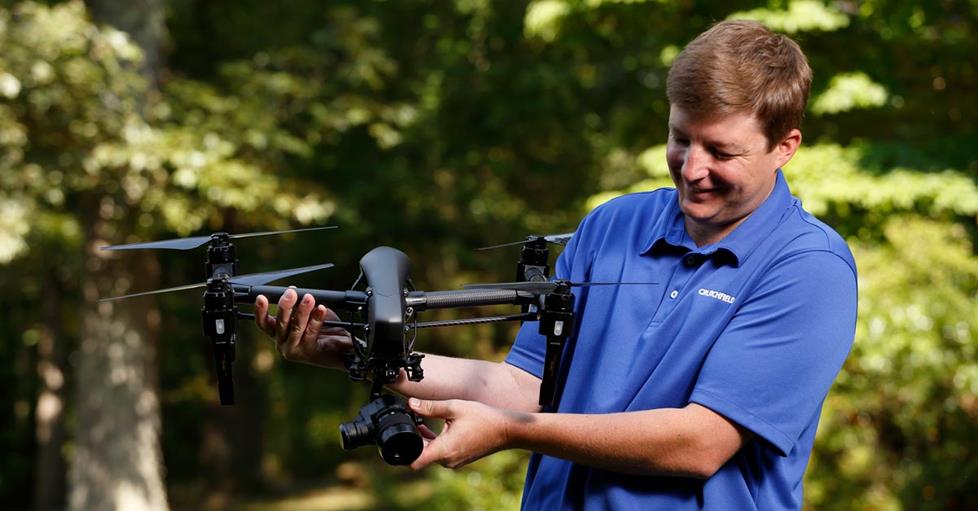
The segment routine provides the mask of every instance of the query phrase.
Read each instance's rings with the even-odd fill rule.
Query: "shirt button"
[[[698,262],[698,257],[695,255],[690,254],[690,255],[685,256],[683,260],[685,265],[688,266],[695,266]]]
[[[671,299],[676,299],[679,294],[678,290],[673,290],[669,295]]]

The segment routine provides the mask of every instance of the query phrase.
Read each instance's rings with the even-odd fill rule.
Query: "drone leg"
[[[215,356],[219,393],[221,405],[234,405],[234,388],[232,368],[235,357],[233,344],[230,349],[215,344]]]
[[[204,294],[204,306],[201,310],[203,331],[205,336],[211,338],[214,355],[220,400],[222,405],[230,405],[234,403],[234,395],[232,367],[235,356],[237,310],[234,304],[234,294],[232,289],[226,279],[211,279]]]
[[[545,407],[552,407],[557,405],[557,382],[564,342],[564,339],[555,337],[548,337],[545,357],[544,370],[544,374],[539,391],[539,405]]]

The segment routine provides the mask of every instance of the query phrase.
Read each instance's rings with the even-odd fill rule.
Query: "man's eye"
[[[734,155],[720,151],[716,149],[712,149],[711,151],[714,157],[719,160],[724,161],[728,160],[734,157]]]

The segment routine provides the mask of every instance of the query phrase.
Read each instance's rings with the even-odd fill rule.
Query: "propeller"
[[[183,238],[178,238],[166,240],[118,245],[114,245],[99,247],[103,250],[122,250],[155,249],[189,250],[199,247],[218,237],[226,236],[230,239],[235,239],[300,232],[334,229],[338,226],[324,226],[322,227],[317,227],[275,231],[270,231],[236,234],[216,233],[209,236],[203,236]]]
[[[466,289],[500,289],[516,291],[524,291],[539,295],[552,293],[555,290],[562,284],[568,285],[572,287],[606,286],[633,285],[656,285],[656,282],[571,282],[558,280],[556,281],[537,281],[471,284],[463,286]]]
[[[545,241],[552,244],[561,245],[566,245],[569,240],[573,237],[574,233],[569,233],[538,236],[528,236],[525,240],[484,247],[476,249],[482,251],[511,246],[522,245],[530,241],[542,238]]]
[[[233,285],[249,286],[249,287],[261,285],[291,276],[333,267],[332,263],[316,265],[292,269],[252,274],[239,275],[229,278],[228,282]],[[100,299],[98,303],[114,301],[135,297],[200,288],[207,287],[207,282],[180,286],[156,290]]]

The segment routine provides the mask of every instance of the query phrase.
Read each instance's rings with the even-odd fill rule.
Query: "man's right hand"
[[[323,327],[323,321],[340,321],[339,317],[331,310],[322,305],[315,306],[315,302],[312,296],[307,293],[297,305],[298,296],[294,290],[290,289],[283,294],[278,303],[278,316],[268,315],[269,304],[266,296],[258,295],[255,304],[255,315],[257,326],[275,340],[277,348],[286,360],[301,362],[338,369],[344,368],[344,354],[353,351],[352,338],[349,332],[340,327]]]

